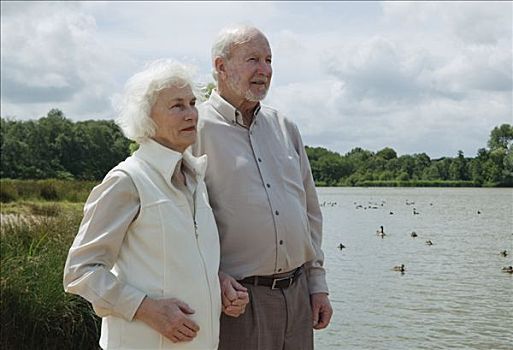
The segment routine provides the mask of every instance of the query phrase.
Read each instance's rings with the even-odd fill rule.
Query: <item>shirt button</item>
[[[279,267],[278,272],[281,272],[283,270],[280,268]]]
[[[261,158],[258,158],[258,162],[262,162]]]
[[[269,189],[271,186],[268,182],[266,185]]]
[[[283,240],[280,240],[279,243],[281,246],[283,244]]]
[[[277,209],[275,212],[276,215],[279,215],[279,211]]]

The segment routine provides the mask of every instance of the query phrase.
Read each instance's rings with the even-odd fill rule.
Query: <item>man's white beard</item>
[[[256,102],[262,101],[266,96],[268,92],[268,87],[263,94],[255,95],[249,88],[244,92],[244,97],[247,101]],[[241,91],[241,89],[238,83],[230,79],[226,79],[226,83],[231,90],[234,91]]]
[[[263,94],[264,95],[258,95],[258,96],[254,94],[253,93],[249,88],[246,92],[245,97],[248,101],[257,102],[261,101],[266,97],[268,90],[267,88]]]

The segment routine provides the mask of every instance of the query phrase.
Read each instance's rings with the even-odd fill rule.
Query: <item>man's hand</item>
[[[186,315],[194,314],[194,310],[190,308],[187,304],[175,298],[167,299],[153,299],[146,297],[141,304],[136,312],[134,319],[138,319],[147,324],[174,343],[191,341],[197,334],[199,330],[199,326]]]
[[[310,296],[311,302],[313,321],[313,328],[318,330],[326,328],[328,325],[332,316],[333,312],[330,302],[326,293],[315,293]]]
[[[238,317],[245,312],[245,308],[249,301],[249,295],[246,288],[239,283],[232,277],[220,271],[219,276],[221,288],[221,292],[223,308],[223,311],[226,315],[234,317]]]

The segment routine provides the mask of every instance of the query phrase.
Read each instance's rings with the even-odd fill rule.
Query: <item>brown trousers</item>
[[[219,350],[313,350],[313,325],[309,291],[306,280],[306,274],[302,273],[290,288],[273,290],[269,287],[243,284],[248,289],[250,301],[245,310],[244,314],[236,318],[222,314],[220,328],[220,339]]]

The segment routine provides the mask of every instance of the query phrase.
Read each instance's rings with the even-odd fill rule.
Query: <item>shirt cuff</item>
[[[315,268],[311,267],[307,272],[307,278],[309,290],[309,294],[324,293],[329,294],[328,286],[327,285],[325,275],[325,270],[322,268]]]
[[[125,319],[132,322],[136,312],[141,304],[143,300],[146,296],[146,294],[134,287],[129,285],[125,285],[123,289],[123,298],[120,298],[121,303],[116,304],[114,308],[116,313],[120,315]]]

